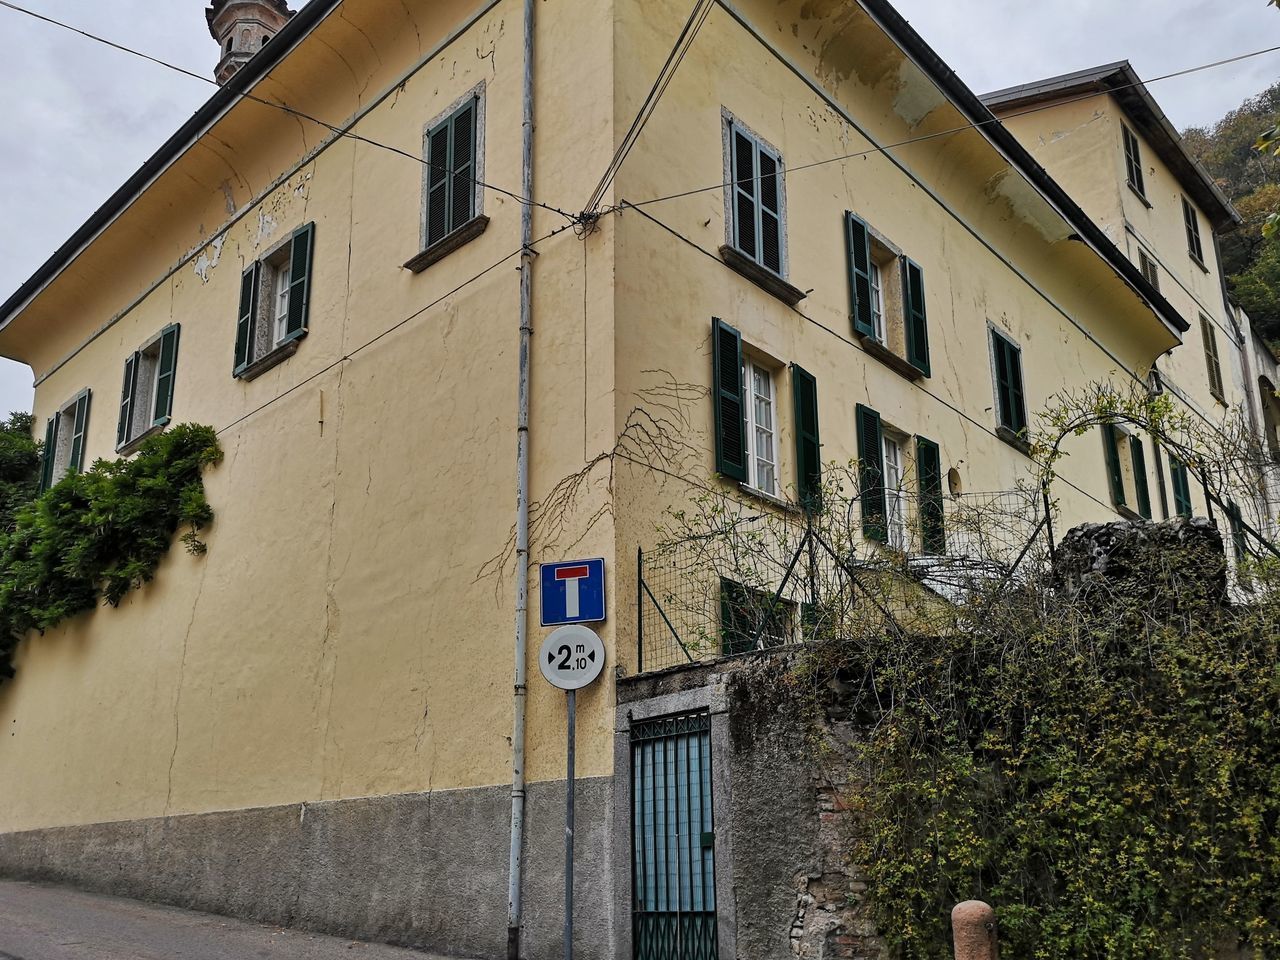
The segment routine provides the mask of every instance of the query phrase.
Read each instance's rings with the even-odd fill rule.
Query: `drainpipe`
[[[534,26],[535,0],[524,0],[524,58],[521,192],[526,201],[521,209],[520,327],[517,439],[517,503],[516,536],[514,677],[512,761],[511,823],[508,900],[508,960],[519,960],[522,910],[521,886],[525,796],[525,737],[527,690],[526,660],[528,613],[529,549],[529,435],[532,287],[532,205],[528,202],[533,196],[533,124]]]

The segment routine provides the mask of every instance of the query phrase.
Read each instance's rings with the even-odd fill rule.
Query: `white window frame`
[[[886,345],[885,312],[882,268],[873,256],[870,260],[868,273],[871,292],[871,305],[873,338],[882,345]]]
[[[881,436],[885,505],[885,520],[889,547],[904,553],[907,547],[908,519],[907,515],[906,476],[907,467],[904,440],[897,435],[885,431],[882,424]]]
[[[742,380],[744,388],[744,418],[746,425],[746,435],[748,485],[758,491],[773,497],[779,497],[778,426],[777,379],[771,368],[749,357],[743,357]],[[757,417],[757,399],[763,399],[768,405],[770,423],[767,427],[760,424]],[[769,388],[769,397],[764,397],[756,392],[756,374],[763,376]],[[768,464],[772,471],[771,482],[766,483],[760,474],[762,462]],[[758,432],[767,432],[767,448],[762,450]]]

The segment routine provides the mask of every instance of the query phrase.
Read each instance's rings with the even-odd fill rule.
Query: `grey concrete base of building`
[[[260,808],[0,834],[0,877],[47,882],[336,935],[409,946],[457,957],[493,958],[506,956],[510,791],[505,786]],[[612,889],[612,783],[609,778],[579,779],[576,794],[576,955],[586,960],[615,957],[614,898],[598,893]],[[526,828],[524,956],[557,956],[562,941],[565,791],[563,781],[529,785]]]

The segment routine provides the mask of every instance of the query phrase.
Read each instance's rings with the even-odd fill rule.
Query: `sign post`
[[[544,678],[555,687],[565,690],[567,699],[567,763],[566,788],[564,958],[573,960],[573,910],[575,762],[576,719],[576,691],[594,682],[603,670],[605,655],[603,643],[594,631],[578,624],[569,624],[558,628],[545,638],[539,654],[539,666]],[[577,578],[562,578],[558,581],[553,577],[553,583],[568,580],[575,587],[562,589],[577,591]],[[546,569],[544,565],[544,602],[546,598]]]

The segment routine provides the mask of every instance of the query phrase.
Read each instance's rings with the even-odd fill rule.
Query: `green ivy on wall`
[[[213,428],[183,423],[145,440],[131,459],[97,460],[88,470],[70,475],[14,511],[12,524],[0,533],[0,679],[13,676],[12,657],[18,642],[32,630],[43,632],[66,619],[96,607],[100,598],[114,607],[129,590],[151,580],[178,530],[186,528],[180,539],[191,554],[203,554],[205,547],[198,534],[214,517],[204,491],[203,468],[220,462],[221,451]]]

